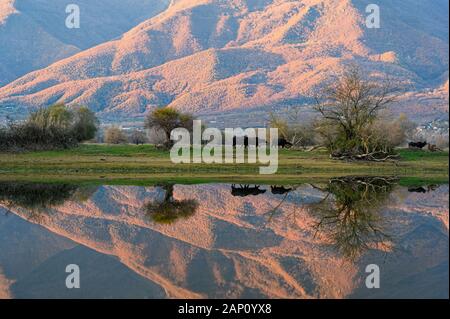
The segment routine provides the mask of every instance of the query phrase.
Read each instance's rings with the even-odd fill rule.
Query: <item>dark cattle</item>
[[[424,142],[411,142],[407,145],[409,145],[409,148],[415,148],[422,149],[425,145],[429,144],[426,141]]]
[[[293,146],[293,144],[289,142],[284,138],[279,138],[277,143],[278,147],[285,148],[289,146],[289,147]]]
[[[243,145],[241,141],[238,142],[240,142],[238,145],[237,141],[237,137],[235,135],[233,138],[233,145],[234,147],[239,146],[244,146],[246,149],[250,144],[248,136],[244,136]],[[261,140],[257,137],[256,136],[254,146],[259,147],[259,144],[262,144],[266,141],[262,140]]]
[[[261,186],[255,185],[255,187],[251,187],[248,185],[240,185],[240,187],[237,187],[233,184],[231,187],[231,193],[234,197],[235,196],[243,197],[251,195],[255,196],[266,192],[266,190],[262,190],[258,188]]]
[[[282,186],[279,186],[281,187],[274,185],[276,186],[271,186],[271,190],[272,194],[285,194],[290,192],[294,189],[290,188],[286,188]]]

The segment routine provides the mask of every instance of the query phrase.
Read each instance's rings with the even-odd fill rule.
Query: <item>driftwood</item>
[[[388,152],[382,151],[375,151],[373,152],[360,154],[356,153],[349,152],[333,153],[330,154],[330,158],[338,160],[357,161],[366,161],[381,162],[385,162],[390,161],[395,163],[399,159],[400,155],[398,154],[393,154]],[[304,150],[307,152],[311,152],[320,149],[327,149],[327,147],[323,145],[316,145]],[[436,149],[439,150],[441,149]]]
[[[394,161],[394,162],[399,159],[399,155],[397,154],[391,154],[386,152],[380,151],[370,152],[372,153],[358,154],[349,153],[339,154],[330,154],[330,158],[334,159],[354,161],[368,161],[379,162]]]
[[[310,152],[318,149],[325,148],[325,146],[321,145],[315,145],[317,146],[313,146],[306,150],[306,152]]]
[[[431,152],[442,152],[443,150],[439,148],[434,144],[428,144],[428,150]]]

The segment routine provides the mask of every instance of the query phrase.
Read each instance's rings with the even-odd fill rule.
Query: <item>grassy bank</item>
[[[426,151],[420,151],[403,149],[399,151],[401,158],[397,163],[389,163],[345,162],[330,159],[325,151],[317,151],[309,152],[293,150],[280,150],[278,174],[272,175],[259,175],[258,164],[174,164],[170,161],[169,152],[157,149],[150,145],[135,146],[131,145],[93,145],[86,144],[70,150],[20,153],[0,153],[0,180],[68,181],[82,182],[87,181],[103,183],[147,183],[161,181],[182,181],[187,183],[194,182],[221,181],[225,182],[232,181],[279,182],[297,182],[315,179],[324,179],[335,176],[354,175],[392,175],[420,179],[444,181],[448,180],[448,152],[431,153]]]

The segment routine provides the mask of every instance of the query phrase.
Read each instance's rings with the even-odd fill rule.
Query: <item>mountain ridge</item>
[[[313,0],[298,1],[280,0],[200,0],[192,1],[172,1],[165,11],[133,28],[118,39],[104,43],[60,61],[44,69],[33,72],[5,86],[0,89],[0,105],[14,109],[19,106],[27,109],[59,102],[71,104],[86,104],[103,117],[114,118],[119,121],[125,118],[138,118],[154,108],[168,105],[182,110],[200,114],[234,111],[238,112],[284,105],[303,103],[334,74],[339,74],[348,63],[357,63],[370,74],[379,78],[389,76],[398,83],[413,88],[404,93],[419,93],[444,86],[448,76],[448,30],[441,9],[449,6],[447,2],[440,0],[432,3],[426,12],[418,12],[424,6],[413,0],[401,5],[382,1],[383,14],[389,17],[401,13],[397,19],[382,20],[382,28],[378,30],[364,28],[364,8],[368,1],[362,0],[331,1]],[[196,85],[192,85],[191,77],[198,79],[197,72],[204,75]],[[441,105],[446,103],[446,99],[438,96]],[[417,18],[421,22],[417,28],[413,23]],[[403,36],[397,29],[403,25]]]
[[[132,0],[121,1],[117,0],[108,1],[104,0],[93,1],[85,0],[64,0],[60,1],[50,0],[0,0],[0,87],[32,71],[46,67],[55,62],[73,55],[84,50],[122,35],[126,31],[142,21],[164,9],[168,0],[146,0],[142,1]],[[81,24],[79,29],[68,29],[65,25],[65,21],[68,14],[65,10],[68,4],[75,4],[79,6]]]

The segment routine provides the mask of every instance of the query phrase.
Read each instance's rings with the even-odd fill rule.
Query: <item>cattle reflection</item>
[[[262,189],[261,190],[259,185],[255,185],[254,187],[250,187],[250,185],[242,185],[236,186],[234,183],[231,187],[231,194],[234,196],[242,197],[251,196],[249,195],[255,196],[266,193],[266,190]]]
[[[294,188],[286,188],[283,186],[278,186],[274,185],[269,187],[271,187],[271,192],[272,194],[283,195],[288,193],[294,190]]]
[[[410,187],[408,188],[408,192],[419,193],[426,193],[434,191],[438,189],[439,187],[439,185],[432,184],[427,186]]]

